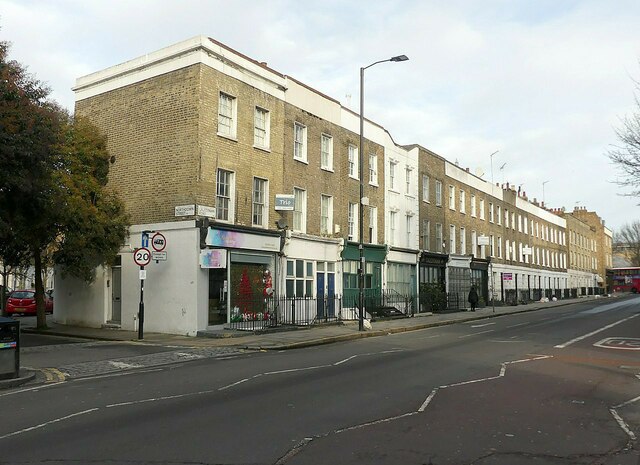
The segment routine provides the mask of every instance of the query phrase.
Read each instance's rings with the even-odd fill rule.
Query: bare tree
[[[613,163],[623,175],[615,182],[619,185],[631,189],[631,191],[623,195],[640,197],[640,86],[640,81],[635,81],[636,94],[635,98],[636,110],[630,115],[628,115],[621,119],[621,125],[616,131],[619,144],[612,147],[608,152],[608,156]]]
[[[640,221],[635,221],[621,227],[620,231],[616,232],[614,236],[614,240],[615,246],[621,254],[623,254],[627,260],[631,262],[631,266],[637,267],[640,266]]]

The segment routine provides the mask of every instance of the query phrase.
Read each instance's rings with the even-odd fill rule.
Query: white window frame
[[[359,179],[359,166],[358,147],[352,144],[348,144],[348,173],[349,177],[355,179]]]
[[[269,192],[269,181],[266,179],[258,177],[253,177],[252,194],[252,225],[265,228],[268,227],[268,216],[269,210],[268,206]],[[261,183],[263,189],[261,193],[262,198],[256,198],[256,193],[260,192],[256,190],[257,183]],[[255,221],[257,213],[260,217],[262,222],[257,222]],[[259,212],[256,210],[258,209],[262,210]]]
[[[412,192],[411,191],[411,171],[412,171],[410,167],[406,167],[405,170],[405,194],[409,196],[411,196]]]
[[[423,250],[429,251],[430,249],[430,220],[426,219],[423,219],[422,224],[422,244]]]
[[[219,92],[217,134],[224,137],[234,139],[235,141],[237,134],[237,98],[230,94],[225,92]]]
[[[435,202],[436,206],[442,206],[442,188],[443,186],[441,181],[437,180],[435,182],[435,196],[436,194]]]
[[[371,244],[378,244],[377,237],[378,233],[377,214],[377,207],[371,206],[369,208],[369,240]]]
[[[254,147],[261,149],[268,150],[270,149],[270,111],[256,105],[254,115]]]
[[[494,206],[492,202],[490,202],[489,205],[489,221],[490,223],[494,223],[495,216],[494,213]]]
[[[348,207],[348,217],[347,221],[348,225],[348,240],[353,241],[358,241],[358,207],[358,203],[349,202]]]
[[[500,205],[496,205],[496,221],[498,225],[501,225],[502,223],[502,212],[501,207]]]
[[[412,223],[413,219],[412,215],[408,214],[407,213],[405,217],[406,229],[406,247],[408,248],[412,248]]]
[[[390,244],[394,244],[395,246],[396,235],[396,231],[397,227],[396,223],[397,217],[397,213],[393,211],[389,211],[389,218]]]
[[[235,173],[229,170],[218,168],[216,175],[216,220],[222,222],[233,223],[235,216]],[[229,175],[225,182],[221,182],[221,175]]]
[[[304,233],[306,233],[307,213],[307,192],[305,189],[294,187],[293,194],[294,192],[294,210],[292,215],[293,219],[293,223],[292,227],[294,231]]]
[[[390,161],[389,166],[389,189],[393,191],[396,191],[396,169],[397,163],[392,161]]]
[[[369,184],[374,186],[378,186],[378,171],[377,167],[378,161],[378,155],[374,153],[369,153]]]
[[[479,216],[480,220],[485,220],[485,212],[484,203],[484,199],[480,199],[479,202],[479,206],[480,214]]]
[[[321,169],[328,171],[333,171],[333,137],[327,134],[321,133]]]
[[[465,214],[466,212],[466,204],[465,206],[466,198],[466,194],[464,190],[460,190],[459,193],[459,209],[460,213]]]
[[[449,185],[449,209],[454,211],[456,210],[455,199],[455,188],[453,185]]]
[[[471,216],[475,218],[477,215],[476,201],[476,197],[475,194],[471,194],[471,200],[470,198],[471,204]]]
[[[436,223],[435,226],[435,232],[436,246],[435,251],[441,253],[443,252],[443,243],[444,245],[443,238],[443,225],[440,223]]]
[[[465,227],[460,227],[459,234],[459,252],[462,256],[466,254],[466,231]]]
[[[295,161],[296,160],[304,163],[308,163],[307,158],[307,127],[301,123],[297,122],[294,122],[294,151],[293,156]]]
[[[333,231],[333,196],[321,194],[321,202],[320,215],[321,219],[320,226],[320,233],[326,235],[331,235]]]
[[[451,224],[450,225],[449,246],[449,253],[451,254],[455,254],[456,252],[456,229],[455,225]]]
[[[430,179],[428,175],[422,175],[422,187],[423,191],[422,200],[427,203],[430,203],[430,194],[429,190],[430,184]]]

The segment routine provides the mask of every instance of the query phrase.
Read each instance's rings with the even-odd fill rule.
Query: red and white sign
[[[151,252],[146,248],[140,248],[135,250],[133,255],[135,263],[140,266],[145,266],[149,264],[151,260]]]
[[[152,237],[151,244],[153,248],[156,252],[160,252],[164,250],[166,246],[166,239],[164,235],[158,232]]]
[[[506,281],[510,281],[514,278],[513,277],[512,273],[503,273],[503,280]]]
[[[610,337],[602,340],[592,345],[598,347],[611,349],[630,350],[640,350],[640,338],[624,337]]]

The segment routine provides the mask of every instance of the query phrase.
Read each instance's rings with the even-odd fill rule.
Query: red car
[[[15,314],[28,314],[35,315],[36,313],[35,291],[31,290],[18,290],[11,292],[7,301],[6,310],[8,315]],[[45,309],[46,313],[53,313],[53,299],[45,292]]]

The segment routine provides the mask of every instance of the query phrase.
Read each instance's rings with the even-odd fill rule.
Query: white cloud
[[[618,118],[633,111],[633,77],[640,78],[640,36],[636,33],[640,18],[640,4],[635,0],[606,1],[602,0],[514,2],[510,0],[466,1],[343,1],[303,2],[288,0],[260,1],[98,1],[70,0],[53,2],[0,0],[0,36],[13,42],[12,55],[53,88],[53,97],[72,108],[75,78],[199,34],[212,37],[345,103],[347,94],[352,96],[351,108],[358,109],[358,67],[404,52],[411,60],[405,63],[386,63],[366,71],[366,115],[388,129],[398,143],[418,143],[471,168],[482,167],[490,180],[490,152],[501,150],[494,158],[494,179],[523,185],[530,197],[542,197],[542,181],[549,180],[544,193],[549,205],[572,208],[576,202],[598,211],[615,228],[638,217],[637,199],[619,198],[620,189],[609,182],[617,176],[604,154],[614,139]],[[507,161],[502,173],[497,168]]]

